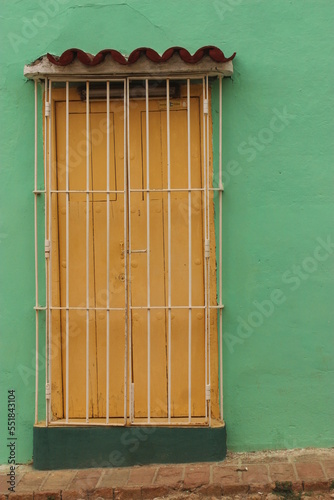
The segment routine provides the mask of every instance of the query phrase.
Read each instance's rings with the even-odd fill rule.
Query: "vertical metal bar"
[[[203,195],[204,207],[203,220],[204,218],[204,238],[206,243],[207,235],[207,220],[206,216],[207,206],[207,198],[206,194],[207,190],[207,181],[206,174],[207,176],[206,161],[207,161],[206,150],[207,146],[206,141],[206,130],[205,107],[206,96],[205,85],[205,78],[203,77],[202,85],[203,87],[203,171],[204,191]],[[207,409],[206,393],[206,389],[208,382],[207,374],[208,360],[207,340],[208,336],[208,305],[207,290],[208,286],[207,281],[207,266],[206,259],[204,251],[204,281],[205,295],[204,293],[205,301],[205,416],[207,421],[208,414]]]
[[[128,388],[127,390],[128,376],[128,292],[127,259],[127,237],[128,239],[127,230],[128,219],[127,176],[127,122],[128,124],[127,115],[127,83],[124,79],[124,100],[123,104],[124,116],[124,263],[125,285],[125,349],[124,372],[124,425],[127,425],[127,406]]]
[[[86,422],[89,423],[89,218],[90,214],[89,205],[89,185],[90,169],[89,165],[90,153],[89,142],[90,138],[89,123],[89,113],[90,109],[89,94],[89,83],[87,80],[86,85]]]
[[[171,185],[171,176],[170,153],[170,82],[167,77],[166,84],[166,94],[167,104],[166,108],[167,120],[167,176],[168,198],[168,253],[168,322],[168,421],[170,424],[171,418],[171,191],[170,193]]]
[[[35,354],[36,358],[35,363],[35,425],[38,421],[38,397],[39,375],[39,366],[38,362],[39,358],[39,309],[38,311],[39,301],[38,276],[38,218],[37,195],[37,191],[38,185],[37,181],[38,167],[38,83],[35,79],[35,139],[34,162],[34,217],[35,239],[35,300],[36,340]]]
[[[188,298],[189,303],[188,318],[188,416],[189,424],[191,421],[191,371],[192,327],[192,226],[191,215],[192,217],[191,208],[191,146],[190,113],[190,79],[187,79],[187,125],[188,147]]]
[[[149,151],[149,84],[147,78],[145,83],[146,103],[146,175],[147,191],[146,195],[147,227],[147,392],[147,401],[148,423],[150,423],[151,405],[151,381],[150,377],[151,365],[151,344],[150,346],[151,338],[150,339],[151,333],[150,329],[151,325],[150,296],[150,195],[149,191],[150,187],[150,174]]]
[[[220,365],[219,364],[220,372],[220,378],[219,382],[220,394],[220,417],[223,422],[223,361],[222,316],[222,193],[222,124],[222,78],[220,75],[219,80],[219,267],[218,265],[219,278],[219,327]]]
[[[207,123],[206,127],[207,141],[206,139],[207,147],[206,151],[207,155],[207,159],[206,163],[207,173],[206,177],[207,181],[207,189],[206,193],[207,199],[207,239],[211,245],[210,238],[210,151],[209,128],[209,78],[207,74],[206,79],[206,97],[208,105],[207,106],[206,123]],[[207,259],[207,285],[208,289],[207,293],[208,299],[208,336],[207,340],[208,344],[208,383],[210,390],[209,406],[208,410],[209,416],[209,425],[211,425],[211,320],[210,297],[210,271],[211,273],[210,264],[210,246],[209,249],[209,255]]]
[[[50,187],[48,183],[47,155],[48,153],[48,127],[46,110],[48,105],[48,81],[46,77],[44,87],[45,92],[44,111],[44,183],[45,193],[44,197],[45,213],[45,219],[44,236],[46,241],[48,235],[48,228],[47,223],[50,195]],[[49,291],[49,278],[48,267],[49,263],[46,259],[45,272],[45,287],[46,315],[45,322],[46,320],[45,339],[45,382],[46,388],[48,383],[48,367],[49,363],[48,346],[49,324],[49,313],[50,315],[48,289]],[[46,426],[48,426],[49,420],[49,415],[48,400],[46,397]]]
[[[48,262],[49,286],[48,290],[49,296],[48,304],[49,308],[48,315],[48,327],[49,331],[48,340],[48,384],[47,388],[48,402],[48,419],[50,422],[51,414],[51,373],[52,347],[52,317],[51,313],[52,301],[52,197],[51,193],[52,185],[52,106],[51,108],[52,100],[52,83],[50,80],[49,85],[49,92],[48,99],[49,105],[48,132],[49,136],[48,141],[49,162],[48,167],[49,203],[48,220],[48,233],[49,247],[50,249]]]
[[[128,304],[130,316],[129,321],[129,328],[128,332],[129,336],[129,340],[128,344],[129,348],[129,354],[128,358],[129,364],[129,402],[130,410],[129,414],[130,418],[130,423],[134,422],[133,421],[133,401],[134,393],[133,395],[132,372],[132,312],[131,307],[132,303],[131,298],[131,232],[131,197],[130,193],[131,179],[131,170],[130,165],[131,161],[130,150],[130,80],[128,77],[127,82],[127,148],[128,146],[127,155],[127,183],[129,196],[128,201],[128,247],[129,254],[128,273],[129,290],[128,291]]]
[[[106,423],[109,424],[109,401],[110,397],[109,378],[109,363],[110,359],[109,349],[110,347],[109,342],[110,333],[109,329],[110,313],[109,309],[110,307],[110,292],[109,288],[110,270],[110,196],[109,192],[110,188],[110,84],[109,80],[106,84],[107,102],[106,104],[107,108],[107,160],[106,164],[107,170],[107,208],[106,206],[107,214],[107,254],[106,258],[107,270],[107,282],[106,286],[107,294],[107,308],[106,319],[107,323],[106,328],[106,394]]]
[[[68,424],[69,414],[69,83],[70,82],[66,81],[66,149],[66,363],[65,376],[66,380],[65,384],[66,388],[65,415],[66,421]]]

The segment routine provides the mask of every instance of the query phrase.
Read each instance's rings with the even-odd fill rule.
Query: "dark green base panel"
[[[226,456],[226,426],[213,427],[191,428],[142,427],[49,427],[35,426],[33,440],[33,460],[34,468],[40,470],[115,467],[123,467],[135,465],[159,463],[178,463],[216,461],[222,461]]]

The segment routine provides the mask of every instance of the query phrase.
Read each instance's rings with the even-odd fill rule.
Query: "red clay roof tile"
[[[229,57],[225,57],[224,53],[218,48],[214,46],[206,46],[199,49],[192,55],[185,48],[179,47],[172,47],[168,49],[161,55],[151,48],[136,48],[127,58],[117,50],[109,49],[102,50],[94,56],[82,50],[74,48],[66,50],[59,56],[55,56],[48,53],[47,57],[50,62],[58,66],[66,66],[71,63],[77,58],[82,64],[89,66],[95,66],[104,61],[105,57],[109,54],[117,63],[124,65],[128,65],[136,62],[142,55],[151,61],[157,63],[162,63],[168,61],[176,52],[185,63],[195,64],[200,61],[206,55],[216,62],[226,62],[234,59],[236,52]]]

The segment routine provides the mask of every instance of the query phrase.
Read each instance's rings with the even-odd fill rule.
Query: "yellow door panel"
[[[170,176],[171,188],[185,190],[171,193],[171,304],[184,309],[172,309],[171,336],[171,417],[188,416],[188,385],[189,277],[188,185],[187,109],[182,108],[170,111],[170,151],[171,165]],[[150,196],[150,228],[151,304],[166,308],[168,302],[168,194],[162,191],[151,191]],[[155,190],[168,189],[167,166],[167,114],[159,101],[151,101],[149,116],[149,155],[150,171],[149,188]],[[156,324],[151,317],[151,377],[153,372],[154,385],[151,384],[151,399],[155,390],[159,396],[160,406],[151,405],[151,416],[167,416],[168,373],[167,344],[168,330],[167,309],[162,309],[160,315],[164,317]],[[135,417],[147,416],[147,312],[135,310],[132,315],[134,405]],[[204,351],[205,347],[204,310],[197,310],[192,313],[191,382],[191,407],[193,416],[203,416],[205,412],[205,378]],[[191,193],[192,249],[192,304],[204,306],[203,225],[203,210],[201,191]],[[130,117],[130,145],[134,151],[130,166],[131,186],[147,188],[146,169],[146,108],[144,102],[139,102]],[[131,246],[133,250],[147,248],[147,213],[146,194],[130,193],[131,217]],[[202,169],[200,145],[199,99],[195,98],[191,100],[191,188],[202,188]],[[131,276],[131,296],[132,306],[147,306],[146,278],[147,272],[147,255],[142,253],[132,255]],[[137,129],[141,129],[141,156],[138,151],[138,141],[135,135]],[[156,366],[152,365],[152,360],[156,360]],[[152,339],[156,344],[153,350]]]
[[[190,98],[191,166],[191,193],[189,214],[188,175],[188,136],[187,101],[181,92],[181,99],[171,100],[170,121],[170,188],[178,190],[170,193],[170,235],[168,229],[167,114],[165,100],[152,99],[149,103],[149,180],[147,176],[146,133],[146,104],[144,100],[130,101],[128,188],[124,194],[124,102],[110,101],[109,146],[109,205],[107,201],[107,119],[105,102],[91,102],[89,121],[89,191],[89,245],[89,334],[89,418],[105,418],[107,381],[109,385],[109,415],[111,419],[124,417],[124,380],[126,347],[131,351],[128,361],[128,369],[134,389],[134,418],[146,418],[148,414],[148,385],[150,379],[150,417],[165,419],[168,415],[168,391],[171,395],[171,417],[176,418],[189,417],[189,390],[192,417],[205,417],[205,361],[204,196],[202,118],[200,96]],[[52,305],[59,308],[52,311],[53,350],[52,357],[52,410],[54,419],[65,418],[66,388],[66,355],[69,355],[69,418],[86,418],[86,255],[87,194],[71,192],[68,205],[69,239],[69,263],[66,262],[66,193],[52,194]],[[69,190],[85,191],[87,182],[86,103],[76,100],[70,102],[69,129]],[[57,168],[53,177],[53,189],[66,191],[66,102],[58,101],[55,106],[55,147],[53,153]],[[169,238],[171,246],[171,370],[168,373],[168,258]],[[212,360],[211,377],[217,379],[217,336],[216,315],[211,313]],[[69,311],[69,343],[66,347],[66,265],[69,273],[69,307],[76,309]],[[109,373],[107,369],[107,303],[109,287],[109,307],[117,309],[109,311]],[[215,305],[215,268],[211,266],[211,303]],[[211,261],[215,262],[214,227],[210,227]],[[126,315],[131,333],[132,345],[125,346]],[[148,256],[149,260],[150,313],[147,312],[147,296]],[[128,235],[124,234],[124,210],[128,211]],[[191,262],[189,267],[189,218],[191,222]],[[191,388],[189,388],[189,358],[191,362]],[[191,350],[189,354],[189,325],[191,329]],[[189,274],[190,270],[192,283],[189,298]],[[124,295],[128,284],[128,305]],[[126,402],[128,416],[130,402],[129,395]],[[125,268],[125,255],[128,255],[128,269]],[[147,243],[148,215],[150,236]],[[189,318],[189,299],[193,307]],[[213,391],[218,395],[217,384],[213,385]],[[109,233],[109,255],[108,250],[107,229]],[[109,277],[106,271],[109,258]],[[149,195],[149,215],[147,202]]]
[[[166,360],[166,314],[165,309],[152,309],[150,316],[150,368],[148,364],[148,315],[146,309],[133,309],[131,316],[132,320],[133,358],[133,376],[135,408],[135,417],[146,417],[148,409],[148,370],[150,370],[151,417],[165,417],[167,413],[166,403],[167,399]],[[146,155],[146,115],[144,111],[144,103],[136,103],[130,117],[130,149],[134,151],[133,157],[130,162],[130,171],[131,189],[147,189],[148,184],[151,189],[159,189],[163,188],[161,145],[161,135],[160,112],[149,113],[149,184],[147,180]],[[147,193],[141,192],[130,192],[130,198],[131,244],[130,248],[131,254],[131,306],[136,307],[147,307]],[[165,263],[164,259],[163,200],[162,193],[152,191],[149,196],[150,237],[149,241],[150,249],[149,257],[150,261],[150,300],[151,306],[164,307],[166,290],[164,269]]]
[[[106,229],[107,218],[106,214],[107,198],[106,193],[89,194],[89,306],[93,308],[106,308],[107,289],[106,266],[106,254],[107,250]],[[86,220],[87,208],[86,193],[71,193],[69,197],[69,307],[86,308]],[[69,312],[69,418],[85,418],[86,412],[86,311],[78,310]],[[89,315],[89,417],[106,416],[106,311],[92,310]],[[124,267],[124,195],[110,193],[110,240],[109,244],[110,268],[109,290],[111,307],[125,308]],[[86,116],[84,103],[75,102],[70,104],[69,133],[71,146],[69,154],[69,190],[85,190],[87,174],[86,155]],[[107,190],[106,152],[107,148],[106,115],[99,112],[100,103],[92,103],[90,111],[90,121],[89,190]],[[124,335],[125,313],[117,311],[110,313],[110,378],[111,391],[124,392]],[[53,413],[56,418],[65,416],[66,387],[66,314],[63,310],[58,320],[56,313],[53,318],[53,331],[61,330],[61,348],[54,357],[53,363],[56,369],[61,359],[62,371],[62,380],[53,377],[53,394],[62,394],[63,398],[53,398]],[[59,193],[57,197],[57,212],[59,240],[59,255],[53,263],[55,276],[57,265],[59,268],[59,302],[54,304],[62,307],[66,307],[66,194]],[[109,187],[111,191],[124,188],[124,168],[122,127],[118,127],[118,151],[115,150],[115,133],[114,120],[121,118],[110,112],[110,170]],[[57,106],[57,190],[66,190],[65,121],[65,103],[59,102]],[[124,400],[122,396],[110,399],[110,414],[121,417],[124,413]]]
[[[59,267],[59,303],[54,305],[64,308],[67,306],[66,286],[66,269],[68,265],[68,286],[69,292],[68,303],[69,307],[82,308],[86,307],[86,195],[81,193],[70,193],[68,207],[69,240],[68,244],[69,260],[66,264],[66,194],[58,193],[57,200],[59,243],[59,261],[52,264]],[[69,368],[68,376],[69,384],[69,418],[75,418],[86,417],[86,391],[85,387],[86,373],[86,310],[71,310],[68,314],[69,321],[68,338]],[[70,126],[71,148],[69,155],[69,187],[72,191],[86,189],[81,180],[86,178],[86,150],[79,153],[79,149],[85,134],[85,113],[70,113]],[[57,190],[66,190],[66,171],[63,167],[63,162],[66,166],[65,147],[65,131],[63,125],[65,121],[65,103],[57,103],[57,152],[57,184]],[[96,339],[94,311],[89,314],[89,329],[90,333],[89,344],[90,357],[89,362],[90,386],[89,403],[90,415],[93,417],[97,399],[96,378]],[[60,415],[64,416],[66,400],[66,313],[63,308],[60,315],[61,335],[61,349],[58,354],[62,360],[62,378],[61,382],[63,397],[62,408],[53,408],[54,415]],[[90,236],[88,251],[89,251],[89,298],[91,305],[94,300],[93,241]],[[91,236],[93,230],[92,214],[90,210],[89,217],[89,231]],[[58,326],[56,322],[53,327],[53,331]],[[54,380],[53,384],[58,382]]]
[[[97,404],[96,417],[106,417],[107,361],[107,311],[98,309],[107,307],[108,286],[109,288],[109,307],[116,308],[125,308],[124,233],[124,194],[114,193],[109,195],[109,205],[106,193],[94,193],[92,206],[93,216],[94,261],[95,287],[96,326],[97,371]],[[109,311],[109,396],[117,393],[118,397],[111,397],[109,401],[109,416],[120,417],[124,415],[124,373],[125,343],[124,339],[125,323],[125,313],[121,311]],[[107,190],[107,134],[105,104],[103,107],[104,113],[101,112],[101,103],[92,104],[91,119],[92,139],[96,133],[96,143],[92,140],[91,158],[92,162],[92,187],[94,191]],[[114,103],[110,113],[109,132],[109,190],[124,189],[124,161],[123,157],[124,147],[124,138],[120,112]],[[109,213],[109,278],[107,274],[107,209]]]

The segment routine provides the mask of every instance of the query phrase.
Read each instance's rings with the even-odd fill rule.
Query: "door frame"
[[[213,209],[213,191],[209,191],[212,184],[212,143],[211,98],[208,77],[206,77],[205,84],[199,85],[196,91],[200,101],[200,107],[204,109],[204,102],[205,90],[207,94],[207,113],[203,113],[203,120],[201,124],[201,139],[207,146],[203,161],[206,162],[208,212],[210,212],[211,199]],[[211,425],[211,418],[215,419],[219,418],[218,383],[218,340],[216,331],[215,335],[208,334],[207,342],[208,348],[208,363],[206,371],[209,382],[206,386],[206,395],[209,405],[205,425]],[[46,144],[55,144],[55,103],[64,99],[64,89],[52,88],[50,112],[51,119],[47,120],[47,115],[44,122],[44,135]],[[51,411],[52,345],[54,341],[51,330],[50,311],[49,313],[49,334],[47,346],[49,358],[47,392],[48,423],[52,425]],[[129,392],[125,399],[124,421],[121,425],[135,424],[134,419],[127,407],[134,407],[131,403],[131,379],[129,376],[129,384],[125,384],[125,390]],[[207,275],[209,279],[209,284],[206,288],[206,294],[216,296],[216,276],[212,269],[214,265],[207,268]],[[206,312],[208,320],[208,331],[211,325],[217,323],[215,306],[211,306],[207,297],[206,304]],[[129,119],[128,93],[124,94],[124,115],[125,119],[124,126],[128,127]],[[215,262],[215,247],[206,244],[205,251],[209,261]],[[208,241],[213,241],[215,236],[213,222],[210,226],[210,213],[208,213]],[[128,331],[129,327],[129,306],[126,310],[126,349],[129,349]],[[49,294],[49,298],[51,302],[50,256],[50,251],[47,259],[49,279],[47,287]],[[49,160],[48,164],[54,164],[55,160],[54,155],[55,148],[51,148],[51,156],[47,147],[45,155]],[[69,100],[80,101],[80,97],[75,89],[69,89]],[[48,211],[46,231],[49,231],[48,224],[50,224],[50,204],[48,196],[46,196]],[[124,203],[128,206],[128,190],[125,179],[124,188]],[[54,169],[45,169],[46,178],[54,176]],[[130,78],[122,79],[128,89]],[[126,266],[126,282],[128,282],[128,260]],[[49,96],[45,92],[44,113],[46,108],[45,104]],[[128,219],[125,229],[128,238]],[[126,352],[126,359],[128,364],[130,358]],[[49,81],[49,90],[53,82]],[[124,152],[128,148],[128,140]],[[128,374],[128,366],[124,369]],[[69,424],[68,418],[64,424]],[[86,423],[93,423],[86,419]],[[128,164],[125,170],[129,171]],[[97,426],[102,422],[96,422]],[[126,133],[128,137],[128,128]],[[171,424],[170,420],[167,425]]]

